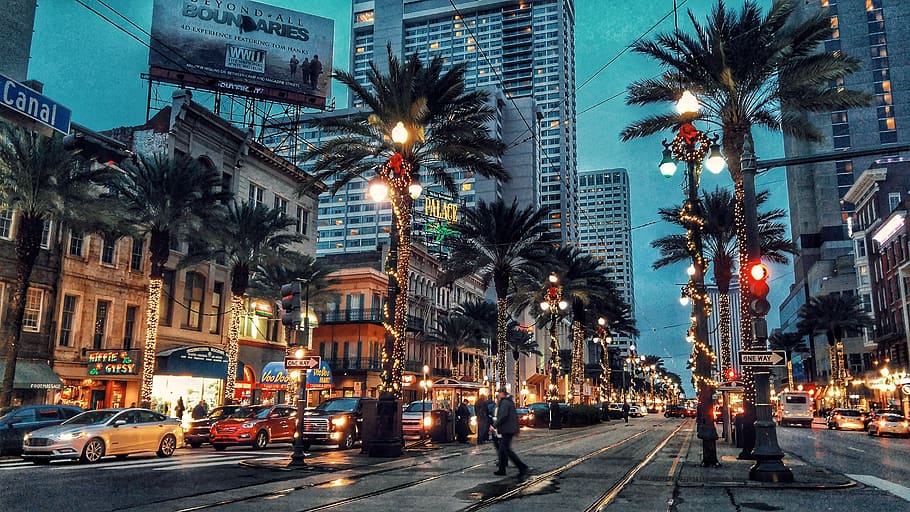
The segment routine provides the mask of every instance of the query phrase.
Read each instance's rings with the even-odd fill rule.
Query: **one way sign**
[[[786,366],[786,351],[777,351],[769,350],[767,351],[740,351],[739,356],[740,366],[757,367],[781,367]]]
[[[304,369],[311,370],[319,368],[321,363],[321,356],[309,356],[298,359],[289,357],[285,358],[285,368],[289,370],[294,369]]]

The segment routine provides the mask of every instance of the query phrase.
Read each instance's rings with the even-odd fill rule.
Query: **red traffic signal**
[[[732,381],[736,379],[736,370],[733,368],[729,368],[726,373],[726,377],[728,381]]]
[[[750,264],[749,273],[750,280],[749,287],[749,291],[752,299],[750,304],[750,308],[753,314],[757,316],[765,316],[770,310],[770,304],[767,299],[770,289],[767,280],[770,274],[768,267],[761,262]]]

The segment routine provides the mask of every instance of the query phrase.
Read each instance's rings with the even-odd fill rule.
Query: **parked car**
[[[122,409],[102,409],[83,412],[55,426],[35,430],[24,437],[22,457],[37,464],[45,464],[58,459],[80,459],[84,462],[93,463],[108,455],[114,455],[121,459],[130,454],[154,451],[160,457],[170,457],[184,441],[182,428],[178,419],[169,417],[151,410],[138,408]]]
[[[777,421],[779,426],[794,425],[799,425],[811,428],[814,414],[811,395],[807,392],[803,391],[790,391],[779,394],[779,403],[777,413]]]
[[[81,408],[74,406],[46,404],[42,405],[26,405],[0,409],[0,455],[17,455],[21,453],[24,435],[37,429],[56,425],[82,412]]]
[[[415,401],[408,404],[404,409],[402,415],[402,427],[403,435],[410,436],[418,436],[423,433],[427,433],[432,425],[432,419],[433,401]]]
[[[688,411],[686,407],[679,405],[670,406],[665,410],[664,415],[667,418],[683,418],[688,417]]]
[[[644,406],[638,405],[631,405],[629,409],[629,417],[643,417],[647,415],[647,411]]]
[[[185,439],[186,443],[195,448],[201,447],[203,443],[210,443],[210,434],[211,426],[217,422],[232,416],[239,410],[246,411],[247,409],[242,406],[236,405],[228,405],[215,408],[204,418],[197,420],[192,420],[184,423]]]
[[[527,405],[530,416],[528,420],[528,426],[533,427],[541,427],[548,426],[550,421],[550,417],[549,402],[538,402]],[[568,419],[568,403],[558,403],[561,413],[561,419],[564,424]]]
[[[269,443],[282,442],[289,443],[293,442],[296,425],[296,409],[287,405],[260,405],[248,407],[244,410],[238,410],[230,417],[214,423],[210,430],[210,441],[215,450],[222,451],[229,446],[238,445],[250,446],[255,449],[264,449]]]
[[[829,429],[834,429],[839,430],[844,429],[863,430],[865,427],[865,415],[860,411],[856,409],[837,408],[839,409],[834,409],[830,412],[826,422]]]
[[[873,421],[869,424],[868,435],[875,436],[891,435],[905,437],[910,437],[910,425],[907,418],[900,414],[889,413],[885,413],[880,415]]]
[[[611,420],[623,419],[623,414],[622,409],[623,405],[620,403],[610,403],[607,407],[607,418]]]
[[[876,411],[870,412],[865,415],[865,425],[867,430],[868,430],[870,423],[875,420],[879,417],[884,414],[893,414],[902,415],[902,411],[894,409],[877,409]]]
[[[312,410],[305,413],[303,421],[303,433],[304,449],[308,450],[312,444],[323,445],[337,445],[341,449],[351,449],[354,444],[362,439],[363,409],[363,403],[373,399],[365,398],[350,397],[346,398],[335,398],[327,400]]]

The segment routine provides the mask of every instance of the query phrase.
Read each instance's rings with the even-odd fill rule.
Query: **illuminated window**
[[[370,22],[374,21],[374,11],[367,11],[366,12],[358,13],[356,19],[357,23],[363,23]]]
[[[437,49],[439,48],[439,44],[438,42],[434,42],[430,44],[430,49]]]
[[[468,191],[472,190],[472,184],[470,183],[463,183],[461,186],[462,191]]]
[[[363,53],[365,52],[365,48],[363,47],[357,47],[356,49],[356,53]]]

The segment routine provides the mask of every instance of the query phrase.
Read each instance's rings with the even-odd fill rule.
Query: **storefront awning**
[[[263,368],[260,379],[260,389],[269,391],[286,390],[288,382],[288,375],[283,362],[271,362],[266,364]]]
[[[226,379],[228,359],[226,352],[215,347],[201,346],[195,347],[185,347],[162,351],[157,354],[157,368],[156,373],[162,375],[183,375],[219,379]],[[242,367],[238,363],[238,369]]]
[[[58,389],[62,388],[62,381],[46,363],[34,361],[21,361],[17,361],[13,385],[14,389]],[[0,379],[1,381],[5,373],[5,369],[4,365],[0,365]]]

